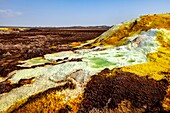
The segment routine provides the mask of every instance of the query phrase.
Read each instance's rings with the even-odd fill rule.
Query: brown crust
[[[84,99],[81,104],[80,106],[79,113],[81,112],[83,113],[88,112],[94,108],[101,109],[105,107],[108,102],[108,104],[108,108],[113,109],[115,109],[121,101],[126,100],[130,101],[134,107],[139,108],[144,108],[145,106],[145,111],[148,112],[163,112],[161,102],[166,94],[166,91],[168,83],[166,80],[158,81],[152,80],[154,79],[149,79],[145,77],[140,77],[132,73],[126,72],[117,71],[115,72],[116,76],[108,76],[106,75],[112,72],[109,70],[104,70],[104,71],[100,73],[97,75],[92,76],[92,78],[90,82],[88,82],[86,89],[85,87]],[[109,99],[111,99],[110,100],[109,104],[108,101]]]

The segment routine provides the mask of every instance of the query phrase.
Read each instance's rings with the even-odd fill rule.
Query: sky
[[[30,27],[28,26],[37,27],[45,27],[50,26],[48,27],[75,26],[94,26],[109,25],[109,26],[113,25],[129,20],[139,17],[141,15],[149,14],[168,13],[170,12],[170,0],[0,0],[0,26],[21,26]]]

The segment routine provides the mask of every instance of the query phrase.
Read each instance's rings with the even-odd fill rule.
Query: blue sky
[[[55,26],[84,26],[107,25],[112,25],[117,24],[121,22],[135,18],[141,15],[149,14],[162,13],[170,12],[170,0],[0,0],[0,26]]]

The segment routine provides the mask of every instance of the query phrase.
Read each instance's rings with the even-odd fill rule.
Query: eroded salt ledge
[[[34,77],[35,77],[35,80],[33,84],[26,85],[16,89],[14,89],[8,93],[1,94],[0,97],[0,111],[5,111],[12,105],[19,100],[25,99],[32,95],[46,90],[49,88],[54,87],[62,83],[58,83],[58,81],[64,81],[68,79],[66,78],[72,78],[76,80],[77,82],[82,83],[87,83],[88,79],[93,75],[97,73],[106,68],[112,69],[113,68],[121,67],[126,66],[147,62],[147,57],[145,56],[149,53],[156,52],[159,46],[159,42],[157,41],[156,40],[156,33],[160,30],[156,29],[152,29],[150,30],[142,33],[128,38],[127,44],[122,46],[116,47],[111,47],[107,48],[103,47],[98,47],[91,49],[85,49],[73,51],[68,51],[51,54],[48,54],[44,56],[44,60],[41,61],[43,62],[30,62],[30,60],[25,61],[23,62],[24,64],[18,66],[27,67],[29,67],[35,65],[37,65],[37,63],[42,64],[48,62],[53,62],[59,59],[63,60],[67,58],[68,61],[72,59],[82,58],[82,61],[76,62],[77,61],[63,63],[54,65],[49,65],[42,67],[38,67],[29,69],[25,69],[12,72],[10,75],[14,75],[9,79],[12,83],[16,83],[21,79],[28,79]],[[20,94],[17,93],[19,92]]]

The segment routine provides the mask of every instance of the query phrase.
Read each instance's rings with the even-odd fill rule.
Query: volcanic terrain
[[[139,18],[109,27],[105,26],[91,27],[47,28],[22,28],[4,27],[0,28],[0,108],[0,112],[5,113],[35,113],[39,112],[48,113],[144,113],[166,113],[170,112],[170,27],[170,13],[164,14],[156,14],[140,16]]]

